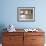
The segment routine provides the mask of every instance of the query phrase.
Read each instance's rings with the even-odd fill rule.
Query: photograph
[[[30,22],[35,21],[35,7],[18,7],[17,10],[17,20],[21,22]]]

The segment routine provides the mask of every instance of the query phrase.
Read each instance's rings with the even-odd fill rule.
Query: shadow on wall
[[[4,35],[1,33],[7,31],[3,29],[6,28],[4,24],[0,24],[0,43],[2,43],[2,36]]]

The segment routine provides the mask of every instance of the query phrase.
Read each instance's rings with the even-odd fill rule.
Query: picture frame
[[[18,7],[17,10],[17,21],[20,22],[34,22],[35,20],[35,7]]]

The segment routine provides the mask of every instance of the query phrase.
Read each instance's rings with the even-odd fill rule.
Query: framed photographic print
[[[17,21],[24,22],[30,22],[35,21],[35,7],[18,7],[17,10]]]

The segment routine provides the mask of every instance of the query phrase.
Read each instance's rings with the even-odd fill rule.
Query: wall
[[[0,22],[0,26],[2,24],[6,26],[10,24],[12,24],[17,28],[28,28],[31,27],[29,28],[34,27],[40,27],[38,26],[46,28],[46,4],[45,6],[46,2],[45,0],[2,0],[0,1],[1,3],[1,9]],[[17,22],[17,7],[35,7],[35,22]]]

